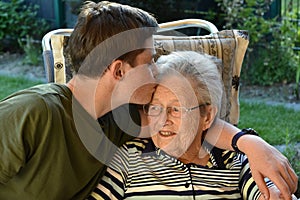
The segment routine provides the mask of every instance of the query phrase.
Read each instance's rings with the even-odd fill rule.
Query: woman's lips
[[[171,131],[159,131],[159,134],[164,137],[169,137],[174,135],[177,134]]]

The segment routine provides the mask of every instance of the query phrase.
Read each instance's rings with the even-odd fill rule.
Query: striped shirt
[[[88,199],[171,199],[246,199],[255,200],[260,196],[260,192],[251,175],[247,158],[245,155],[226,150],[222,150],[214,147],[209,150],[210,158],[206,166],[202,166],[194,164],[185,164],[173,157],[166,154],[163,150],[156,148],[151,139],[134,139],[121,147],[114,157],[104,176],[96,188]],[[271,187],[271,181],[266,184]]]

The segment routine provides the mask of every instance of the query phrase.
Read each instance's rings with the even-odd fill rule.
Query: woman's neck
[[[206,166],[209,160],[210,156],[203,148],[201,148],[197,151],[190,151],[190,149],[181,156],[178,160],[185,164],[193,163],[199,165]]]
[[[203,134],[207,134],[205,132],[201,131],[199,131],[195,137],[193,142],[192,142],[190,146],[184,154],[177,159],[179,160],[185,164],[192,163],[199,165],[205,166],[207,163],[210,157],[208,153],[203,147],[202,142],[203,144],[203,137],[202,139]]]

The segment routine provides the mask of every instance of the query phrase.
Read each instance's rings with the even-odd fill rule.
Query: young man
[[[68,50],[75,75],[67,85],[51,84],[41,85],[18,92],[1,101],[0,106],[0,142],[0,199],[84,199],[93,189],[97,185],[105,170],[105,165],[110,159],[117,148],[126,141],[138,135],[140,130],[140,121],[136,104],[145,104],[149,102],[155,86],[155,77],[156,70],[153,64],[153,52],[152,35],[158,26],[156,20],[146,12],[139,9],[114,3],[106,2],[95,3],[87,2],[83,7],[69,42]],[[267,176],[281,189],[284,195],[288,196],[295,188],[296,176],[283,156],[258,137],[247,135],[238,140],[237,146],[248,155],[252,169],[263,189],[263,193],[268,194],[262,177]],[[240,130],[221,121],[217,124],[224,126],[217,146],[231,149],[232,136]],[[263,169],[268,163],[273,162],[274,169],[269,170]]]

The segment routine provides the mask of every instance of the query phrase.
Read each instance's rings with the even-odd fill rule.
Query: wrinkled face
[[[119,98],[123,99],[123,103],[145,104],[150,102],[152,95],[155,89],[156,83],[155,76],[157,73],[157,66],[155,65],[153,57],[155,53],[154,49],[153,45],[153,39],[149,38],[146,43],[152,43],[147,45],[153,47],[153,48],[148,48],[138,55],[135,60],[135,65],[134,67],[127,63],[127,70],[123,78],[119,82],[114,92],[115,96],[112,98]]]
[[[202,134],[202,123],[200,117],[200,112],[198,107],[198,103],[191,87],[189,87],[185,84],[178,80],[171,78],[162,85],[157,86],[157,88],[154,94],[152,101],[150,105],[158,106],[163,108],[161,114],[157,116],[148,116],[149,123],[152,134],[152,139],[155,145],[160,148],[164,150],[168,154],[178,158],[189,149],[199,131],[200,129]],[[181,109],[178,107],[192,108],[196,107],[196,108],[187,112],[183,111],[186,109]],[[179,108],[180,113],[176,114]],[[156,110],[156,107],[152,108]]]

